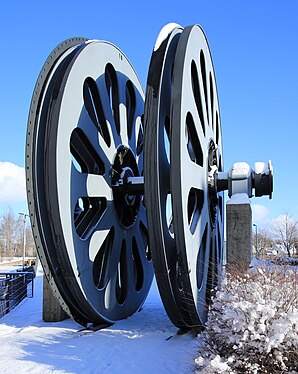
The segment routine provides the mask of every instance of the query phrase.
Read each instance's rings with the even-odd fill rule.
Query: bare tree
[[[23,225],[23,221],[21,217],[15,215],[14,218],[15,222],[14,235],[14,243],[15,248],[14,252],[16,257],[22,256],[23,250],[23,230],[24,232]]]
[[[273,234],[275,239],[277,243],[283,245],[287,252],[289,257],[291,256],[291,251],[294,251],[297,244],[298,232],[298,221],[291,216],[287,213],[286,212],[273,221]]]
[[[256,250],[256,257],[258,257],[262,254],[266,254],[267,249],[272,248],[274,241],[274,240],[268,230],[261,228],[263,229],[259,229],[257,233],[256,233],[255,229],[253,232],[253,236],[252,241],[253,239],[253,245],[255,246]]]
[[[7,210],[3,212],[2,216],[0,218],[0,227],[1,241],[4,247],[3,256],[4,257],[10,257],[14,256],[15,250],[15,216],[13,210],[9,206]]]
[[[15,214],[11,207],[8,207],[0,216],[0,261],[5,257],[17,257],[22,256],[23,252],[24,238],[24,224],[23,220],[20,216]],[[35,255],[36,251],[31,229],[29,222],[27,222],[26,229],[26,254],[31,256]]]
[[[26,229],[26,255],[32,257],[36,257],[36,249],[34,240],[31,227],[28,223]]]

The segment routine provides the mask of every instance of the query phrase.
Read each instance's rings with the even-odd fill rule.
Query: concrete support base
[[[250,202],[247,194],[236,194],[227,202],[226,209],[226,234],[227,256],[227,263],[228,267],[240,271],[248,269],[250,263],[252,258],[252,212]]]
[[[48,281],[45,275],[43,277],[43,308],[42,317],[45,322],[58,322],[66,319],[69,318],[68,314],[63,310],[60,304],[58,299],[55,297]]]

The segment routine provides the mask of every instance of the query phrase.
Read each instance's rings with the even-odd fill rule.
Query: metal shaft
[[[144,195],[144,177],[142,176],[129,176],[131,177],[123,178],[119,179],[116,184],[113,185],[113,189],[121,190],[125,193],[129,195]]]

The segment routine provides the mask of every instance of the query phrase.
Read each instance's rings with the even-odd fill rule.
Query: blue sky
[[[104,39],[116,44],[129,58],[138,74],[144,89],[151,53],[160,29],[168,22],[175,22],[185,26],[196,23],[200,24],[206,32],[214,62],[218,88],[224,146],[224,161],[226,170],[236,161],[247,161],[252,167],[255,161],[265,161],[272,159],[274,170],[274,190],[273,199],[263,198],[252,198],[255,214],[254,220],[260,224],[287,211],[298,219],[298,201],[296,193],[297,176],[295,171],[298,128],[297,110],[298,106],[298,2],[294,0],[276,1],[272,0],[228,1],[140,1],[53,1],[49,2],[12,0],[1,3],[0,24],[2,40],[0,66],[0,107],[1,111],[0,162],[9,162],[24,168],[24,150],[28,111],[34,85],[41,66],[52,49],[63,40],[75,36],[82,36],[92,39]],[[8,202],[15,211],[27,211],[26,203],[16,181],[9,198],[0,200],[0,207],[4,208]],[[2,168],[0,172],[0,198],[3,187]],[[16,168],[16,172],[19,176],[23,169]]]

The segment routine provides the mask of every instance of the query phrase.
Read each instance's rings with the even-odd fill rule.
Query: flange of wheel
[[[145,151],[144,160],[145,164],[144,173],[146,206],[149,240],[157,283],[162,300],[167,313],[173,324],[180,328],[187,328],[191,322],[190,318],[187,314],[187,308],[185,304],[181,287],[180,271],[177,251],[173,228],[170,176],[171,128],[172,124],[171,107],[172,83],[172,75],[176,48],[183,28],[176,24],[167,24],[160,32],[155,45],[150,62],[147,82],[144,119],[145,123]]]
[[[142,121],[144,97],[140,83],[130,63],[120,50],[110,43],[99,41],[89,41],[72,56],[56,79],[50,93],[49,105],[43,108],[46,120],[44,170],[45,201],[49,217],[51,235],[64,281],[70,290],[73,302],[80,307],[84,315],[78,317],[86,322],[100,323],[105,322],[111,323],[130,315],[140,308],[146,297],[151,285],[153,274],[151,259],[147,244],[147,228],[145,210],[142,196],[134,197],[124,196],[117,190],[113,191],[113,182],[127,173],[135,177],[143,173],[143,156],[141,144],[143,140],[143,128]]]
[[[87,39],[80,37],[75,37],[66,40],[59,44],[50,54],[44,64],[39,74],[33,93],[29,111],[28,120],[26,142],[26,153],[25,157],[26,165],[26,183],[28,207],[30,216],[31,224],[37,251],[43,267],[44,273],[54,293],[64,310],[70,315],[75,314],[81,323],[86,317],[80,307],[72,303],[71,293],[67,285],[61,277],[61,270],[58,262],[49,227],[49,221],[46,208],[44,184],[44,151],[46,122],[43,113],[43,108],[49,104],[49,97],[48,93],[51,89],[53,82],[58,72],[72,53],[77,49],[82,47]]]
[[[218,193],[216,189],[216,176],[218,171],[223,171],[222,140],[220,121],[220,115],[214,69],[207,41],[203,31],[197,24],[184,29],[179,39],[174,62],[171,103],[172,117],[171,137],[172,141],[171,152],[171,178],[174,232],[180,263],[182,286],[185,301],[193,326],[202,325],[206,322],[208,309],[212,291],[216,287],[222,260],[223,240],[223,193]]]

